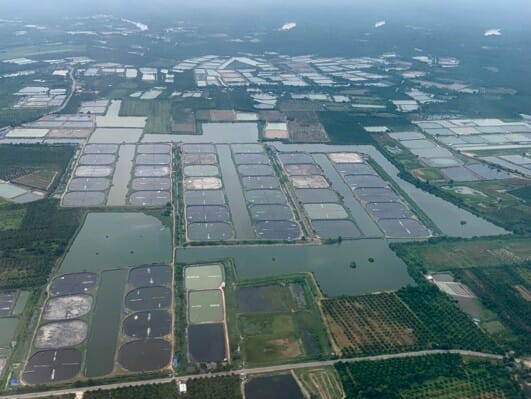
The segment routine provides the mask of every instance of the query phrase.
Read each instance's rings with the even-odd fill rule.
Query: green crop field
[[[525,237],[503,237],[501,238],[484,238],[468,240],[441,240],[433,242],[400,244],[392,246],[398,254],[408,263],[415,263],[421,265],[429,271],[444,271],[454,269],[474,267],[488,267],[515,264],[521,264],[531,260],[531,238]]]
[[[119,115],[124,117],[131,116],[149,116],[152,102],[147,100],[142,100],[129,98],[122,101],[119,113]]]
[[[524,398],[522,394],[517,387],[510,379],[508,373],[503,366],[483,361],[464,360],[458,355],[448,354],[385,360],[381,361],[368,361],[349,363],[338,363],[336,366],[347,398],[384,398],[395,399],[404,398],[411,399],[432,398],[443,399],[479,398],[508,399]]]
[[[145,129],[145,133],[157,133],[168,134],[172,132],[172,122],[171,111],[172,105],[170,101],[166,100],[144,100],[127,98],[122,102],[119,115],[124,116],[148,116]]]
[[[336,370],[332,367],[320,367],[322,368],[300,369],[294,372],[306,391],[313,395],[312,398],[321,399],[338,399],[344,397],[343,389]]]
[[[26,212],[26,208],[10,204],[5,204],[0,207],[0,231],[15,230],[19,229],[23,220],[24,216]]]
[[[172,132],[171,104],[171,102],[164,100],[155,100],[150,102],[151,106],[150,111],[146,125],[145,129],[145,133],[160,133],[167,134]]]

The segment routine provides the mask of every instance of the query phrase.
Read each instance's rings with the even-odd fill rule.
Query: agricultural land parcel
[[[530,238],[525,237],[483,238],[467,240],[439,240],[434,242],[399,244],[393,246],[398,255],[406,261],[413,272],[451,271],[457,280],[467,285],[480,300],[485,308],[493,312],[499,320],[488,318],[481,324],[496,340],[502,347],[522,353],[528,353],[531,346],[529,339],[531,332],[529,321],[531,317],[531,273],[529,260],[531,256]]]
[[[303,276],[292,279],[247,282],[238,288],[238,327],[242,336],[242,356],[246,365],[256,365],[282,363],[295,359],[312,359],[329,352],[329,343],[314,299],[315,291],[310,285],[309,279]]]
[[[505,237],[503,238],[483,238],[468,240],[442,240],[437,242],[413,243],[394,245],[393,248],[408,264],[410,260],[422,265],[431,272],[473,267],[487,267],[507,265],[518,265],[531,261],[531,238],[525,237]]]
[[[377,398],[381,397],[390,398],[405,398],[410,399],[433,398],[458,399],[463,398],[503,398],[510,399],[523,397],[517,387],[509,378],[507,371],[500,365],[482,361],[467,361],[456,355],[433,355],[429,356],[385,360],[377,362],[370,362],[340,363],[336,365],[347,398]]]
[[[361,354],[375,354],[446,347],[493,352],[498,350],[493,340],[476,327],[469,319],[446,295],[441,293],[433,286],[407,287],[391,294],[384,293],[357,297],[327,299],[323,301],[323,309],[332,335],[339,350],[346,356]]]

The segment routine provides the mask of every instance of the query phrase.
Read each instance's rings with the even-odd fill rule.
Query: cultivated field
[[[62,175],[75,152],[75,148],[70,146],[52,146],[30,145],[0,145],[0,179],[16,183],[40,190],[47,191],[57,184]]]
[[[296,359],[311,359],[328,352],[329,343],[316,306],[313,291],[308,280],[304,278],[299,278],[258,282],[254,285],[250,282],[246,282],[244,286],[238,289],[237,305],[238,319],[238,327],[242,336],[241,345],[244,364],[251,365],[277,364]]]
[[[457,306],[446,295],[441,293],[433,286],[426,287],[406,288],[392,294],[387,293],[348,298],[328,299],[322,301],[322,306],[328,326],[336,344],[344,355],[391,353],[412,350],[448,347],[474,350],[497,351],[493,341],[474,325],[466,314],[461,312]]]
[[[505,266],[500,267],[461,269],[455,272],[457,278],[467,284],[472,290],[488,308],[496,313],[502,322],[513,333],[508,336],[497,336],[497,339],[510,348],[526,354],[531,352],[531,326],[529,322],[531,318],[531,270],[530,266],[515,267]]]
[[[396,294],[377,294],[350,298],[326,299],[321,303],[332,335],[336,343],[343,353],[348,354],[358,353],[369,354],[419,349],[426,346],[428,339],[428,331],[422,323],[403,303]]]
[[[433,356],[414,357],[371,362],[340,363],[336,365],[347,398],[362,398],[374,397],[418,399],[424,398],[451,399],[473,398],[506,399],[522,397],[517,386],[509,381],[509,376],[503,366],[482,361],[464,361],[459,355],[431,355]],[[501,385],[502,380],[508,381]]]
[[[461,241],[450,240],[433,243],[416,243],[400,245],[395,247],[398,254],[407,261],[410,259],[422,265],[429,271],[443,271],[454,269],[473,267],[486,267],[525,263],[531,259],[531,238],[523,237],[509,238],[486,238]]]
[[[296,376],[306,391],[313,397],[320,399],[341,399],[344,395],[343,389],[339,380],[339,377],[335,369],[331,367],[321,367],[323,368],[303,369],[296,371]]]

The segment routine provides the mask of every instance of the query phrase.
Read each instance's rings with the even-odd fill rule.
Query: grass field
[[[242,350],[244,354],[244,360],[249,364],[270,364],[301,357],[304,352],[298,337],[296,323],[293,316],[289,314],[262,314],[258,315],[245,315],[239,317],[239,324],[240,330],[244,338],[242,344]]]
[[[23,220],[26,210],[24,207],[17,206],[15,205],[5,204],[0,207],[0,231],[15,230],[19,229]]]
[[[243,313],[256,313],[265,312],[269,313],[284,312],[295,310],[299,310],[300,306],[294,297],[289,284],[273,284],[275,285],[253,286],[238,287],[238,293],[239,311]]]
[[[505,265],[518,265],[531,260],[531,238],[525,237],[503,237],[501,238],[484,238],[468,240],[443,240],[436,242],[412,243],[395,245],[393,249],[408,263],[415,263],[421,265],[429,271],[443,271],[455,269],[474,267],[489,267]]]
[[[466,360],[457,355],[433,355],[422,357],[395,359],[373,362],[340,363],[336,365],[347,398],[393,398],[421,399],[425,398],[448,399],[476,398],[503,399],[524,398],[515,383],[511,381],[509,374],[502,365],[494,364],[486,361]]]
[[[320,358],[330,352],[330,345],[314,297],[315,293],[307,276],[299,277],[257,281],[253,287],[250,282],[245,282],[243,289],[247,290],[254,287],[261,290],[250,293],[246,291],[245,299],[252,302],[251,306],[244,308],[239,303],[237,322],[241,337],[241,357],[244,364],[248,366],[284,363],[295,359],[299,360]],[[238,301],[242,299],[242,291],[238,292]]]
[[[478,328],[471,321],[446,295],[441,293],[432,286],[406,288],[391,294],[386,293],[349,298],[326,299],[321,303],[330,332],[337,346],[343,355],[348,356],[363,354],[369,355],[436,348],[457,348],[474,350],[497,351],[494,342]]]
[[[321,367],[323,368],[301,369],[296,371],[295,374],[305,390],[314,398],[319,399],[339,399],[343,397],[344,393],[336,370],[332,367]]]

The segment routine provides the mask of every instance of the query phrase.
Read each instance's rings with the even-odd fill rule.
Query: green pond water
[[[172,246],[170,229],[162,224],[157,218],[141,213],[129,213],[105,212],[103,213],[89,213],[82,228],[68,252],[61,266],[61,273],[68,273],[86,271],[95,272],[158,262],[168,262],[171,258],[171,250]]]
[[[14,338],[19,319],[15,317],[8,317],[6,318],[0,318],[0,348],[8,348]]]
[[[305,272],[313,272],[322,291],[326,296],[357,295],[380,291],[395,290],[414,282],[408,274],[406,264],[391,251],[386,241],[382,239],[365,239],[367,240],[344,241],[340,244],[317,246],[286,245],[282,246],[268,246],[181,248],[176,249],[176,262],[187,263],[203,262],[233,258],[236,266],[237,275],[240,280],[259,278],[285,274]],[[350,263],[356,261],[356,269],[351,268]],[[375,262],[370,262],[368,258],[373,258]]]
[[[114,367],[114,361],[119,331],[120,331],[120,319],[125,287],[128,271],[124,270],[113,270],[102,273],[101,277],[101,281],[96,300],[96,304],[90,330],[87,349],[85,375],[88,377],[94,377],[103,376],[111,373]]]

